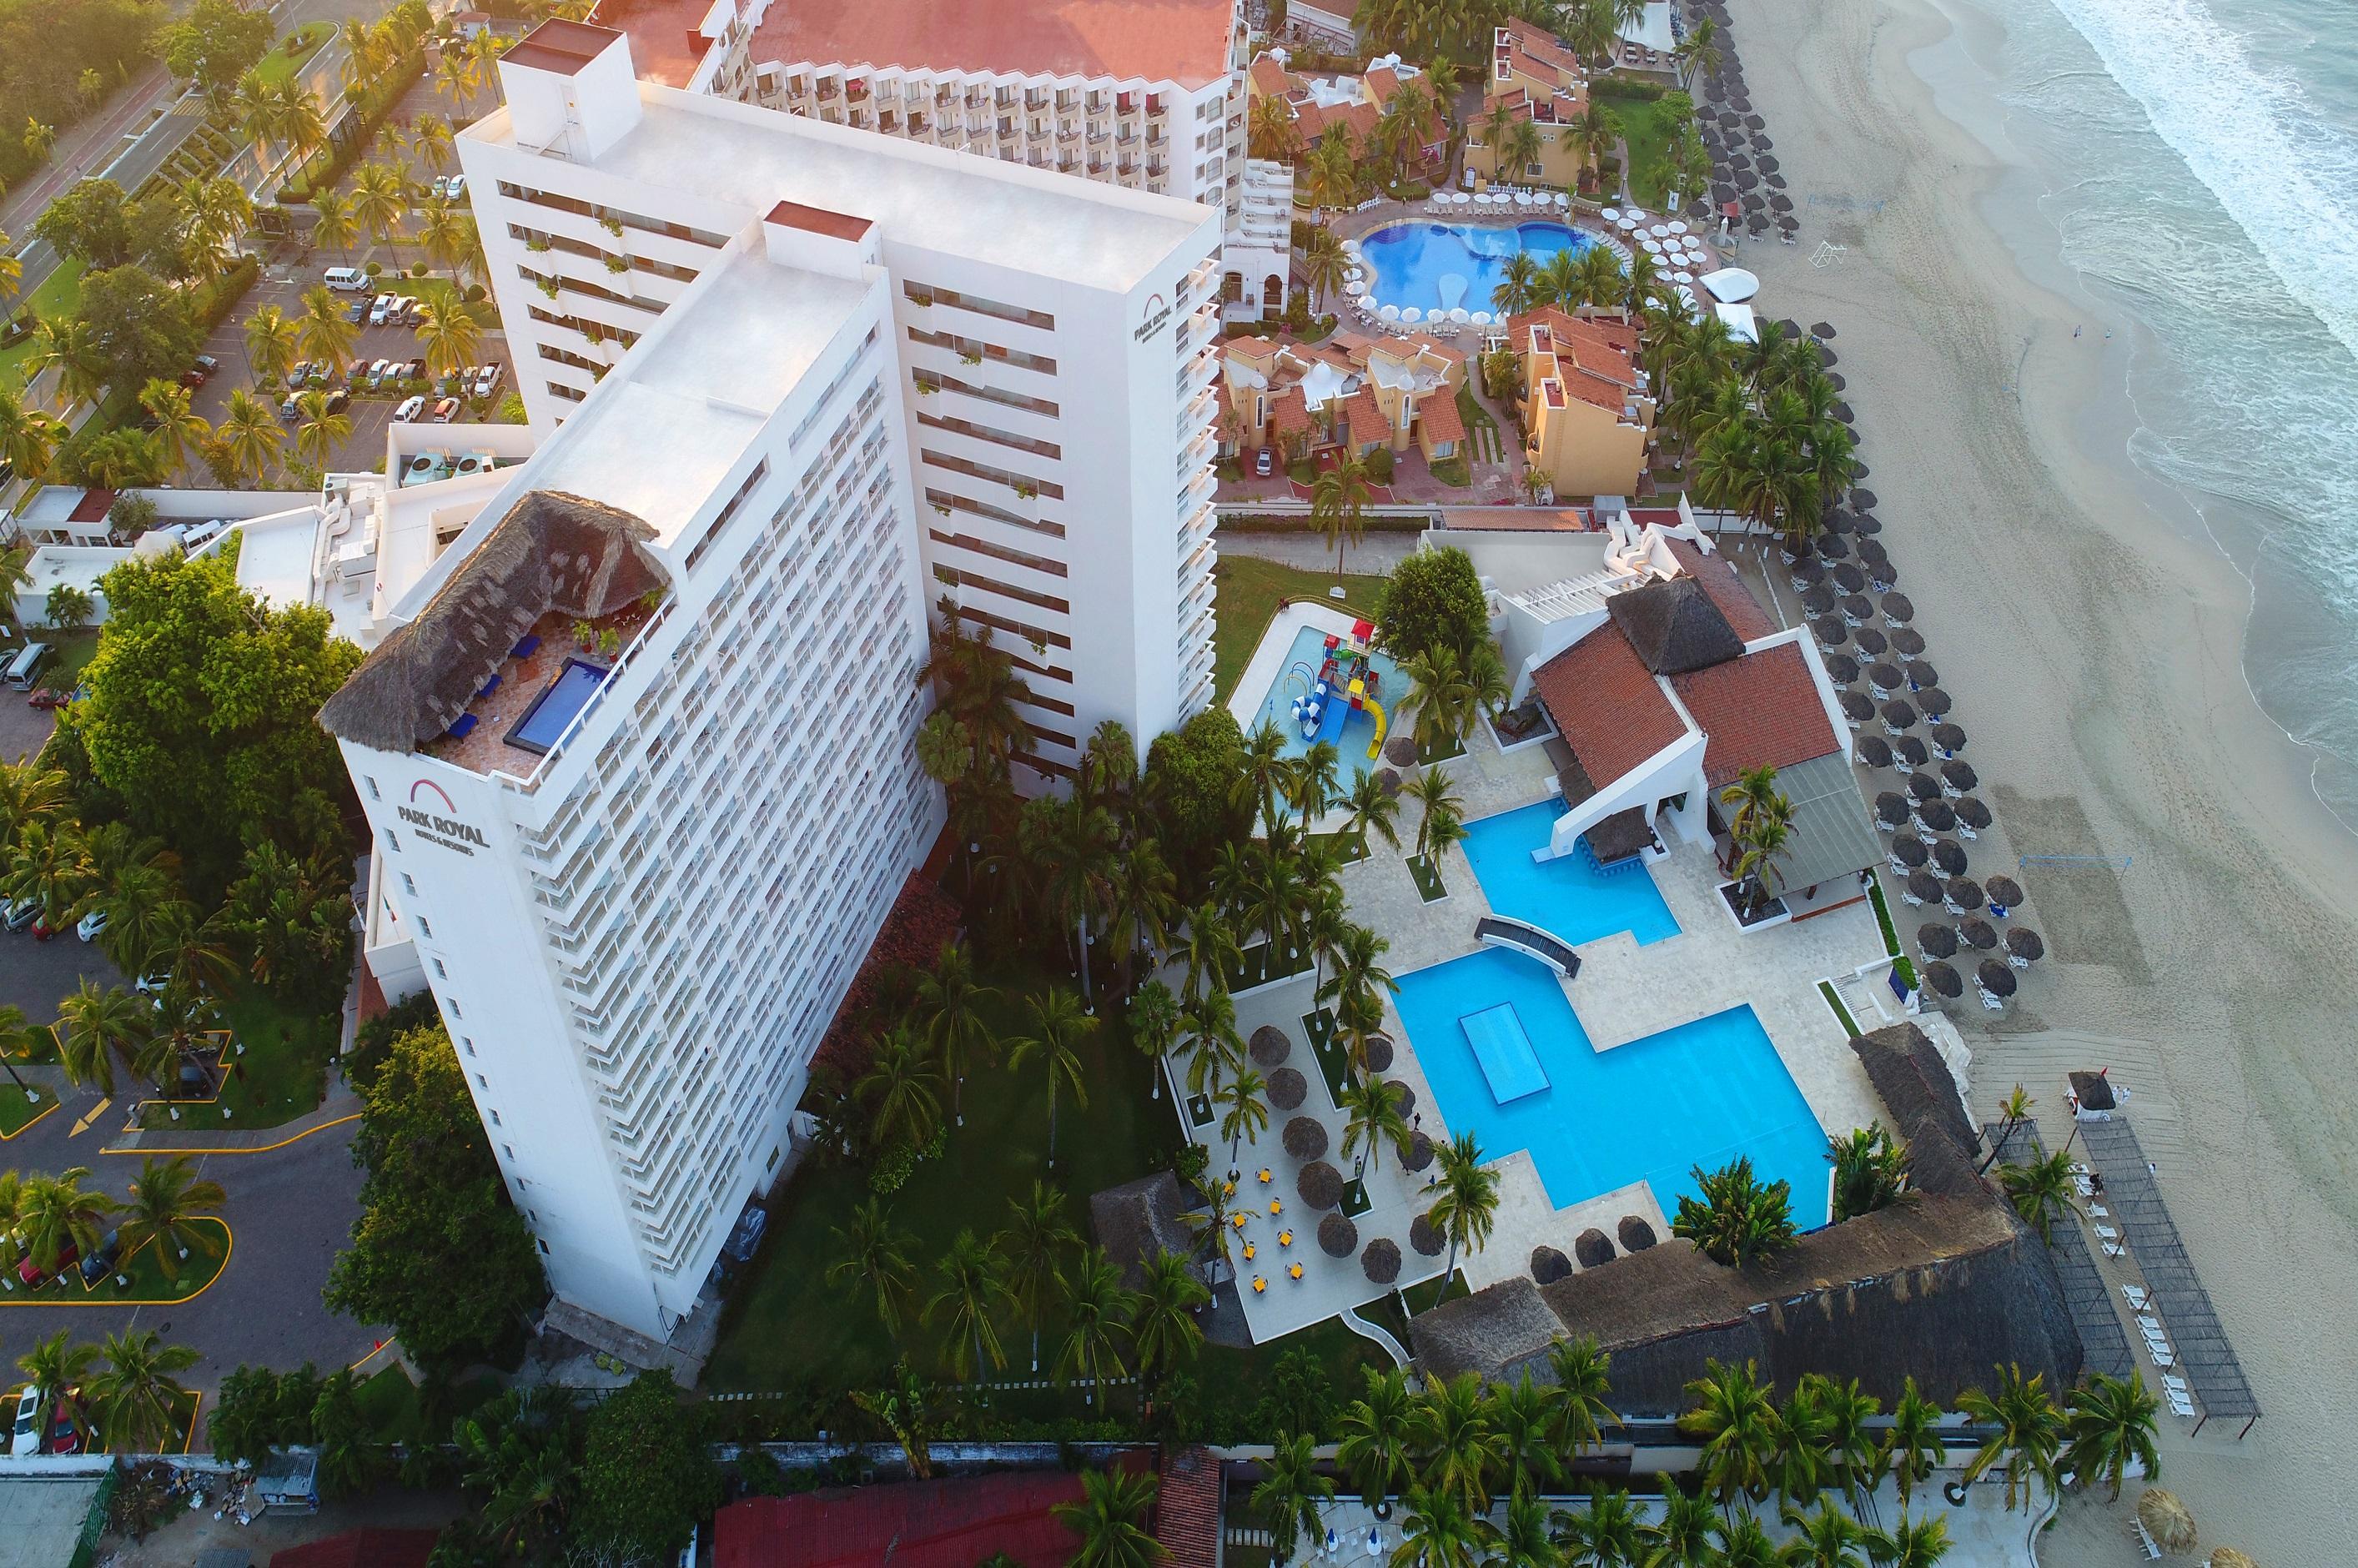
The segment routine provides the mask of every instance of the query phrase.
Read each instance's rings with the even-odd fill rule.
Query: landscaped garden
[[[1223,555],[1216,566],[1215,700],[1225,701],[1240,677],[1271,618],[1285,601],[1309,600],[1334,606],[1363,618],[1371,617],[1384,579],[1379,576],[1313,571],[1243,555]],[[1345,599],[1337,602],[1327,596],[1338,583],[1345,590]]]

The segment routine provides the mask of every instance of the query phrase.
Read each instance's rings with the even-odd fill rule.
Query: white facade
[[[422,979],[442,1011],[503,1170],[567,1302],[660,1340],[691,1311],[738,1209],[778,1168],[811,1056],[900,888],[940,832],[942,803],[914,760],[928,605],[945,590],[1029,665],[1041,760],[1060,766],[1100,719],[1121,719],[1144,744],[1210,684],[1209,430],[1217,216],[1201,208],[910,146],[636,81],[620,34],[551,22],[502,62],[508,106],[465,133],[460,149],[539,449],[495,474],[344,497],[383,603],[371,662],[413,660],[524,535],[507,523],[577,497],[644,521],[668,584],[621,641],[585,709],[544,757],[512,748],[509,728],[556,678],[538,650],[449,665],[470,697],[406,744],[328,708],[374,832],[369,945],[388,991]]]

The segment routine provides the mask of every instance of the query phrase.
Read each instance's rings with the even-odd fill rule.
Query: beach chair
[[[2125,1296],[2134,1309],[2142,1311],[2147,1306],[2148,1293],[2144,1288],[2135,1284],[2124,1283],[2121,1288]]]
[[[2101,1238],[2107,1240],[2118,1240],[2119,1233],[2115,1228],[2100,1223],[2093,1226],[2094,1232]]]
[[[2187,1419],[2195,1419],[2198,1413],[2191,1401],[2179,1396],[2170,1395],[2168,1401],[2174,1413]]]
[[[2158,1368],[2172,1368],[2175,1364],[2174,1355],[2169,1351],[2149,1346],[2148,1350],[2150,1357]]]
[[[2158,1561],[2162,1557],[2162,1551],[2141,1520],[2132,1516],[2130,1521],[2136,1538],[2147,1559]]]
[[[2170,1375],[2165,1374],[2159,1379],[2166,1390],[2184,1395],[2190,1391],[2190,1386],[2186,1379]]]
[[[2109,1210],[2103,1205],[2091,1203],[2088,1208],[2088,1212],[2091,1217],[2098,1218],[2109,1218]]]
[[[2150,1335],[2159,1335],[2162,1331],[2162,1326],[2158,1319],[2147,1314],[2141,1314],[2136,1315],[2136,1321],[2142,1330]]]
[[[2116,1259],[2125,1258],[2125,1249],[2115,1242],[2104,1242],[2101,1244],[2104,1252],[2106,1256]]]

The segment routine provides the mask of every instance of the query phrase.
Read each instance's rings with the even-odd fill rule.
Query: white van
[[[324,275],[324,283],[331,290],[346,292],[358,292],[365,290],[369,286],[367,276],[362,269],[349,266],[338,266],[327,269]]]
[[[5,676],[0,676],[8,687],[19,690],[30,690],[39,672],[52,653],[52,645],[44,642],[27,643],[6,665]]]

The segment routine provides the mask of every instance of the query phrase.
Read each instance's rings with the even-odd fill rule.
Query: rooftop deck
[[[485,776],[499,773],[527,778],[541,763],[547,748],[516,743],[514,728],[563,672],[568,661],[578,659],[610,670],[651,617],[647,610],[636,605],[597,624],[600,633],[615,633],[608,646],[585,651],[570,619],[556,612],[542,616],[526,637],[503,661],[499,669],[448,733],[421,749],[438,760]]]

